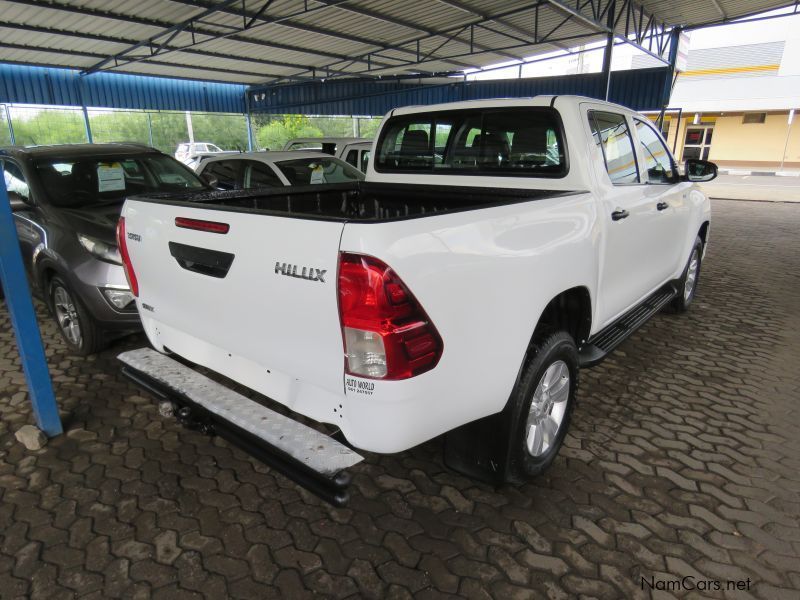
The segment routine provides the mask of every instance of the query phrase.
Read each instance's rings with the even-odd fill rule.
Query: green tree
[[[38,110],[33,114],[29,111],[22,112],[17,109],[12,108],[12,121],[15,133],[15,140],[18,145],[41,145],[75,143],[83,143],[87,142],[83,116],[80,111],[73,110],[45,109]]]
[[[302,115],[284,115],[276,119],[271,117],[263,124],[257,126],[256,141],[259,149],[280,150],[288,140],[299,137],[323,137],[323,132],[318,128],[311,125],[309,118]]]

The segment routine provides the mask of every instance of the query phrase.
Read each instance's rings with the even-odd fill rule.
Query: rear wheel
[[[527,360],[518,383],[506,409],[511,426],[505,480],[514,483],[520,483],[543,472],[554,460],[565,438],[573,410],[578,380],[578,355],[575,343],[571,336],[565,332],[556,332],[537,344]]]
[[[679,289],[678,293],[672,301],[670,305],[673,311],[679,313],[686,312],[691,304],[694,298],[699,280],[702,257],[703,244],[701,239],[697,237],[686,266],[682,275],[679,281]]]
[[[80,301],[77,296],[59,276],[54,276],[48,286],[48,296],[51,310],[55,318],[60,332],[70,350],[74,353],[85,356],[98,352],[103,346],[101,333],[96,323]]]

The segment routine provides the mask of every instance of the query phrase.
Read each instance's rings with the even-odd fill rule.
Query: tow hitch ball
[[[174,415],[178,421],[180,423],[185,427],[192,430],[196,430],[206,435],[213,435],[214,433],[213,425],[207,421],[199,418],[196,418],[192,410],[189,406],[183,406],[174,409]]]

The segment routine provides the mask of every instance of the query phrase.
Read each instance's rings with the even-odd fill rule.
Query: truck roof
[[[581,102],[589,102],[603,104],[613,107],[618,110],[622,109],[629,112],[633,112],[629,108],[616,104],[588,97],[572,95],[541,95],[527,98],[497,98],[470,100],[430,105],[422,105],[406,106],[394,109],[389,113],[393,116],[438,111],[477,108],[525,106],[550,106],[557,98],[558,104],[565,103],[577,104]]]

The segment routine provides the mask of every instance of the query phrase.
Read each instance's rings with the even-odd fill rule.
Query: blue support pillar
[[[0,277],[17,343],[37,425],[48,437],[60,435],[63,430],[51,383],[48,367],[24,268],[4,177],[0,177]]]
[[[245,116],[247,129],[248,143],[248,151],[251,152],[255,149],[255,142],[253,133],[251,115],[249,94],[245,91],[245,99],[246,111]]]
[[[87,107],[83,105],[82,109],[84,121],[86,135],[88,143],[93,143],[93,139]]]

